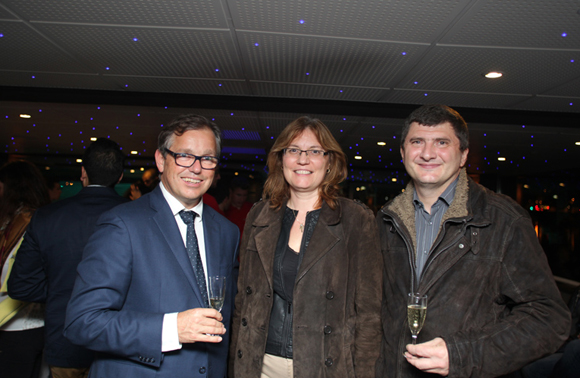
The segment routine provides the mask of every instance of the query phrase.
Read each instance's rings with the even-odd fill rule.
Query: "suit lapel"
[[[160,188],[156,188],[151,194],[150,199],[150,205],[156,212],[153,219],[159,229],[165,240],[169,249],[183,271],[197,298],[200,304],[204,302],[196,279],[180,232],[173,214],[162,193]]]
[[[221,229],[220,225],[215,218],[215,214],[208,210],[208,206],[204,204],[203,217],[202,221],[203,223],[206,257],[207,271],[206,273],[208,277],[218,275],[227,276],[226,272],[222,271],[222,267],[227,266],[226,262],[222,261],[226,255],[225,253],[221,253],[222,249],[221,236]]]

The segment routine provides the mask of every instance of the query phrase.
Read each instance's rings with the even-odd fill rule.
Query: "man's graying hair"
[[[216,157],[219,157],[221,153],[221,131],[215,123],[200,115],[190,114],[179,116],[171,122],[168,126],[164,127],[158,137],[158,148],[164,157],[166,156],[166,149],[170,149],[170,148],[174,141],[176,136],[181,136],[186,132],[191,130],[208,129],[212,131],[214,135],[216,144]]]
[[[466,122],[458,112],[451,108],[445,105],[435,104],[427,104],[429,105],[424,105],[412,112],[406,119],[401,135],[401,148],[404,148],[405,140],[410,128],[410,125],[414,122],[424,126],[436,126],[446,122],[449,122],[453,128],[460,143],[460,151],[464,151],[469,148],[469,134]]]

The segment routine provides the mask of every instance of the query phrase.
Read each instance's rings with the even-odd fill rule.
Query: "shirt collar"
[[[441,200],[447,204],[447,206],[450,206],[454,198],[459,176],[444,190],[444,192],[439,196],[438,201]],[[413,197],[413,201],[416,206],[419,205],[423,205],[419,198],[417,194],[416,189],[414,189]]]
[[[190,211],[194,211],[198,216],[200,220],[202,219],[203,209],[203,199],[200,199],[199,203],[194,207],[190,209],[185,208],[174,196],[170,194],[164,186],[162,181],[159,185],[161,189],[162,193],[168,204],[174,216],[177,216],[179,212],[183,210]]]

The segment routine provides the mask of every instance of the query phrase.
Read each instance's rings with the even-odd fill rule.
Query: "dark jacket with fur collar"
[[[365,206],[348,199],[340,198],[335,211],[324,203],[317,223],[298,270],[293,297],[293,350],[294,376],[306,378],[323,377],[341,378],[358,377],[374,377],[376,360],[379,354],[381,335],[382,262],[377,231],[373,213]],[[273,299],[273,273],[275,249],[280,233],[285,206],[279,211],[271,209],[269,201],[264,201],[255,205],[248,215],[240,250],[240,273],[233,320],[230,353],[229,376],[237,378],[260,378]]]
[[[473,181],[463,169],[460,173],[454,200],[442,220],[442,225],[420,279],[415,278],[415,260],[416,242],[413,199],[414,185],[409,183],[405,192],[386,204],[377,216],[386,276],[384,285],[383,306],[383,324],[384,332],[380,358],[377,364],[377,377],[432,377],[407,363],[402,354],[411,339],[406,317],[406,294],[412,291],[428,294],[428,307],[425,325],[419,335],[418,344],[441,336],[447,344],[450,364],[449,377],[496,377],[516,370],[531,361],[556,350],[566,338],[569,326],[569,313],[561,298],[527,213],[510,198],[490,191]]]

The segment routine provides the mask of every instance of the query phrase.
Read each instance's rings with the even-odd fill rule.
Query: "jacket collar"
[[[259,213],[251,224],[258,229],[254,233],[254,238],[248,242],[256,244],[251,248],[255,248],[259,255],[270,286],[273,287],[272,277],[273,275],[273,264],[277,242],[280,235],[282,225],[282,221],[287,202],[284,203],[280,209],[273,209],[269,207],[269,201],[265,201],[262,206]],[[319,219],[306,251],[301,262],[297,277],[297,282],[305,275],[308,270],[338,242],[339,238],[334,232],[331,226],[338,224],[341,218],[342,210],[340,199],[337,203],[337,207],[334,211],[325,203],[323,203]]]
[[[403,227],[408,231],[411,238],[413,251],[416,247],[415,209],[413,203],[414,183],[412,180],[406,187],[405,191],[384,206],[381,210],[384,214],[394,216],[400,219]],[[469,204],[470,190],[471,182],[467,175],[465,167],[460,170],[454,199],[447,210],[442,220],[442,224],[449,219],[468,219],[472,217],[471,207]]]

